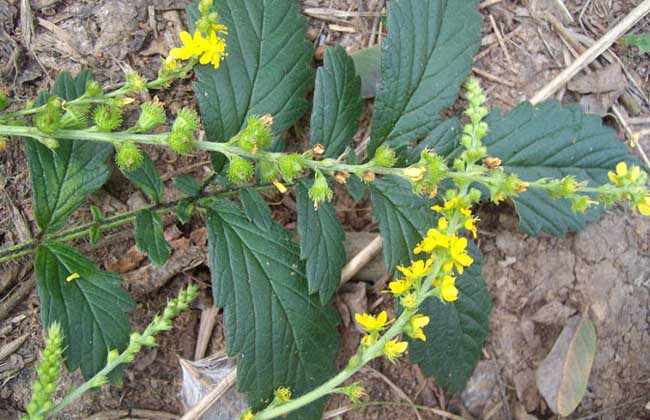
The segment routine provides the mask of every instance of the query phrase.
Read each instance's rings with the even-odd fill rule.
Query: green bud
[[[141,105],[141,113],[135,127],[135,131],[140,132],[147,132],[152,130],[162,124],[166,122],[166,116],[164,108],[161,102],[157,101],[150,101]]]
[[[193,150],[194,146],[193,138],[191,133],[183,130],[172,131],[168,139],[169,146],[175,153],[180,154],[184,154],[188,153]]]
[[[238,142],[241,149],[250,153],[254,153],[271,145],[272,139],[272,132],[270,128],[271,127],[272,119],[269,115],[261,118],[254,116],[250,116],[247,121],[247,127],[242,130],[237,137]]]
[[[8,97],[6,93],[3,89],[0,89],[0,111],[3,111],[8,108],[11,103],[11,101]]]
[[[475,188],[472,188],[469,193],[469,196],[472,203],[477,203],[481,201],[482,194],[481,191]]]
[[[588,196],[584,195],[573,195],[570,197],[572,204],[572,210],[577,213],[585,213],[592,205],[599,204],[596,202],[591,200]]]
[[[94,123],[99,131],[106,132],[110,132],[119,128],[122,124],[122,117],[123,111],[121,107],[114,105],[101,105],[95,109],[93,116]]]
[[[175,121],[172,127],[172,131],[182,131],[192,133],[200,128],[200,120],[198,114],[193,110],[188,108],[184,108],[179,111]]]
[[[195,23],[196,30],[201,32],[204,33],[208,33],[210,32],[211,24],[208,19],[207,16],[203,15],[205,16],[200,17]]]
[[[277,165],[273,162],[265,160],[259,160],[257,163],[257,167],[260,180],[263,183],[270,183],[277,180],[280,175]]]
[[[85,87],[86,95],[90,97],[95,97],[102,96],[103,92],[101,85],[96,81],[94,80],[89,80],[88,82],[87,80]]]
[[[133,171],[139,168],[142,164],[144,160],[144,156],[137,146],[132,142],[126,142],[117,144],[117,153],[115,157],[115,161],[118,167],[122,170],[129,171]]]
[[[36,114],[33,119],[34,124],[38,129],[40,131],[47,134],[52,134],[61,129],[63,112],[61,100],[57,97],[52,97],[47,102]]]
[[[142,92],[147,90],[147,82],[146,78],[135,72],[131,72],[126,75],[126,82],[124,87],[127,93],[137,93]]]
[[[108,383],[108,378],[104,375],[101,375],[94,377],[89,385],[93,388],[98,388]]]
[[[142,343],[144,346],[151,347],[156,345],[156,338],[153,336],[149,335],[144,338]]]
[[[303,162],[303,158],[300,154],[293,153],[280,157],[278,163],[280,171],[283,177],[288,183],[292,183],[296,177],[300,175],[304,169]]]
[[[254,174],[254,169],[252,164],[248,161],[238,156],[234,156],[230,161],[230,164],[228,170],[228,178],[235,184],[240,185],[248,183],[252,178]]]
[[[112,363],[118,359],[120,354],[118,350],[116,349],[111,349],[108,354],[107,357],[107,364],[111,364]]]
[[[58,140],[55,139],[50,137],[42,137],[37,139],[40,143],[44,145],[50,149],[53,150],[57,149],[60,145],[58,141]]]
[[[384,167],[393,167],[397,163],[397,159],[395,151],[391,148],[387,144],[382,145],[376,150],[374,160],[376,165]]]
[[[308,193],[310,198],[313,202],[315,208],[319,208],[323,202],[330,202],[333,197],[333,192],[329,186],[327,180],[324,175],[320,172],[316,172],[314,182]]]
[[[206,16],[209,14],[213,6],[213,0],[201,0],[198,5],[198,9],[201,15]]]
[[[61,122],[62,128],[73,129],[82,129],[88,127],[88,118],[90,110],[88,106],[80,105],[70,105],[66,107],[66,111],[62,118]]]

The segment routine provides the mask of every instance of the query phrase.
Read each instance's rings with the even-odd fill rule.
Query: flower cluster
[[[619,162],[616,167],[616,172],[609,172],[609,178],[614,186],[622,189],[626,189],[630,192],[624,192],[621,197],[605,192],[601,194],[600,199],[607,204],[618,199],[623,199],[631,202],[634,207],[644,216],[650,216],[650,194],[645,187],[648,180],[648,174],[640,169],[640,167],[635,165],[628,169],[628,165],[624,162]]]
[[[227,35],[228,31],[225,25],[218,23],[219,17],[216,12],[211,12],[213,0],[202,0],[199,5],[199,10],[201,14],[201,18],[196,22],[196,28],[193,34],[186,32],[181,32],[180,37],[183,46],[171,50],[169,56],[163,63],[163,67],[172,72],[178,65],[176,60],[186,61],[191,59],[196,60],[203,65],[211,64],[216,69],[220,68],[221,61],[226,57],[226,42],[223,36]]]

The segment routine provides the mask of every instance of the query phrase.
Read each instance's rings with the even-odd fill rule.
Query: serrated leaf
[[[460,136],[462,132],[462,128],[457,118],[451,118],[441,122],[431,131],[424,140],[414,147],[407,149],[405,153],[407,157],[406,162],[410,164],[420,161],[422,151],[425,149],[433,150],[438,154],[447,158],[448,162],[452,162],[459,149],[460,143]]]
[[[68,370],[73,371],[80,367],[84,378],[88,379],[104,367],[107,354],[110,349],[124,350],[128,342],[130,329],[128,314],[135,306],[133,301],[119,285],[121,280],[119,276],[97,269],[96,264],[73,249],[58,243],[46,242],[38,248],[35,259],[36,280],[41,306],[41,318],[43,325],[47,327],[56,321],[62,325],[65,346],[64,357]],[[80,276],[76,279],[66,280],[71,275],[76,273]]]
[[[308,187],[303,181],[296,185],[296,202],[298,217],[297,227],[300,240],[300,255],[306,262],[306,273],[310,294],[319,293],[321,303],[324,305],[330,302],[341,281],[341,271],[347,259],[343,243],[345,239],[345,234],[336,214],[334,207],[329,203],[322,203],[316,210],[309,196]]]
[[[639,48],[639,54],[641,55],[650,52],[650,34],[646,33],[647,34],[631,35],[626,36],[621,39],[621,43],[624,45],[628,45],[635,46]]]
[[[176,207],[176,212],[177,218],[182,224],[186,224],[191,218],[195,206],[193,202],[186,198],[181,200],[180,200]]]
[[[429,228],[434,227],[437,220],[434,213],[430,208],[433,203],[419,197],[412,192],[412,187],[407,180],[393,176],[387,176],[370,184],[373,219],[379,224],[381,235],[384,240],[384,256],[385,266],[390,270],[395,270],[396,266],[402,264],[406,265],[416,258],[412,249],[422,240]]]
[[[478,0],[398,0],[388,2],[388,20],[389,34],[382,47],[381,83],[377,92],[373,117],[369,156],[373,155],[376,148],[385,143],[396,149],[408,146],[426,134],[440,122],[440,113],[456,101],[461,85],[471,70],[473,58],[480,45],[481,20],[477,8]]]
[[[264,200],[256,190],[252,188],[245,188],[240,193],[240,198],[245,214],[252,222],[260,225],[264,229],[269,229],[273,223],[271,210]]]
[[[170,246],[164,236],[164,228],[159,214],[153,211],[144,209],[146,210],[141,210],[136,213],[135,228],[135,236],[136,244],[140,251],[148,255],[149,259],[155,264],[162,267],[166,262],[169,256]]]
[[[381,79],[381,75],[380,71],[381,65],[381,58],[382,54],[380,45],[374,45],[374,46],[357,51],[351,54],[357,73],[361,80],[361,90],[363,98],[373,98],[376,93],[378,85]]]
[[[346,150],[358,128],[358,120],[363,110],[363,101],[361,97],[361,81],[356,73],[354,63],[343,47],[338,46],[326,49],[324,57],[324,65],[317,71],[313,110],[311,117],[311,147],[321,143],[325,148],[324,158],[337,158]]]
[[[176,188],[184,194],[190,197],[197,197],[201,192],[201,185],[198,180],[194,177],[186,174],[182,174],[177,176],[173,177],[173,182]]]
[[[285,229],[274,223],[267,230],[251,222],[234,203],[221,201],[207,208],[208,242],[214,300],[216,305],[224,308],[228,355],[238,356],[238,388],[247,394],[253,409],[257,410],[270,402],[274,390],[280,386],[290,387],[296,397],[321,384],[335,373],[334,357],[338,347],[337,316],[331,305],[322,306],[317,297],[309,295],[303,266],[296,246]],[[309,420],[320,418],[324,401],[320,401],[288,416],[289,418]]]
[[[305,96],[312,83],[312,72],[309,65],[312,57],[312,46],[304,37],[304,19],[301,15],[294,0],[228,0],[215,2],[213,9],[228,28],[227,45],[227,57],[217,71],[211,66],[196,66],[195,71],[197,78],[194,87],[199,103],[208,141],[221,142],[229,140],[242,129],[248,116],[270,114],[274,117],[273,132],[279,136],[304,114],[308,106]],[[191,6],[188,10],[188,18],[192,27],[198,16],[197,6]]]
[[[163,199],[164,186],[153,161],[145,154],[142,165],[138,169],[131,171],[122,170],[123,175],[141,189],[145,193],[148,198],[157,204],[161,203]]]
[[[602,125],[600,117],[586,114],[577,106],[563,106],[553,100],[534,106],[529,103],[523,103],[504,116],[498,112],[493,112],[486,120],[489,126],[489,132],[484,141],[490,155],[502,158],[504,170],[516,174],[526,181],[534,181],[545,177],[556,178],[573,175],[580,181],[589,181],[591,186],[598,186],[608,182],[607,172],[614,168],[619,161],[632,161],[625,145],[617,139],[614,131]],[[602,207],[591,208],[585,215],[573,213],[569,200],[553,200],[544,192],[532,188],[514,201],[520,217],[520,229],[531,236],[543,232],[562,237],[569,231],[580,231],[586,223],[599,220]]]
[[[357,203],[361,202],[364,198],[366,194],[367,189],[362,180],[356,175],[352,175],[347,181],[345,185],[348,192],[353,199]]]
[[[419,364],[425,376],[434,376],[438,384],[446,388],[453,393],[461,392],[472,373],[480,357],[483,344],[488,332],[491,303],[486,284],[481,275],[482,263],[479,252],[475,250],[471,253],[476,262],[465,270],[464,274],[456,279],[456,286],[459,290],[459,297],[457,301],[444,303],[436,298],[428,298],[421,307],[421,313],[430,317],[431,321],[424,331],[427,340],[423,342],[419,340],[411,341],[409,348],[411,362]]]
[[[69,216],[83,204],[88,194],[100,188],[109,178],[112,169],[106,163],[112,152],[112,145],[88,141],[58,140],[59,146],[54,152],[34,139],[24,138],[28,160],[32,186],[34,214],[37,222],[43,232],[57,230],[64,226]],[[75,99],[85,93],[85,83],[92,78],[90,72],[83,72],[74,78],[68,73],[60,73],[50,93],[40,93],[36,106],[44,104],[51,95],[60,97],[67,100]]]
[[[569,320],[547,356],[541,363],[536,373],[536,381],[539,390],[553,412],[564,417],[569,416],[578,406],[586,393],[588,382],[596,351],[596,334],[594,326],[588,315],[574,317]]]

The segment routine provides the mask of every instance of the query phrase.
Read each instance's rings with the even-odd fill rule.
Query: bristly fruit
[[[254,172],[254,168],[252,164],[248,161],[238,156],[231,157],[230,164],[228,170],[228,178],[235,184],[240,185],[248,183],[252,179]]]
[[[120,169],[128,171],[132,171],[138,169],[142,165],[144,158],[143,154],[136,145],[132,142],[123,142],[116,146],[118,150],[115,159],[116,163]]]
[[[292,183],[296,177],[300,175],[304,169],[303,158],[301,155],[294,153],[286,155],[279,158],[279,162],[278,162],[280,171],[283,177],[288,183]]]
[[[166,117],[164,108],[161,102],[156,99],[153,101],[147,102],[141,105],[141,113],[135,127],[136,131],[141,132],[147,132],[152,130],[162,124],[166,121]]]
[[[168,138],[168,143],[170,147],[175,153],[180,154],[184,154],[188,153],[193,150],[194,146],[192,133],[188,132],[184,130],[172,130]]]
[[[106,132],[110,132],[119,128],[122,124],[122,115],[123,111],[121,107],[113,104],[111,105],[102,105],[96,108],[93,115],[93,121],[99,131]]]

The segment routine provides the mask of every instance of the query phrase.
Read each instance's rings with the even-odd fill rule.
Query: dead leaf
[[[621,92],[626,88],[627,83],[621,67],[618,63],[614,63],[600,70],[587,74],[575,78],[568,83],[568,90],[582,94],[614,92]]]
[[[567,416],[575,410],[581,401],[586,391],[588,381],[595,355],[596,345],[596,333],[592,322],[586,314],[582,316],[576,316],[568,320],[567,324],[558,338],[550,352],[537,369],[536,376],[537,387],[553,412],[562,416]]]

